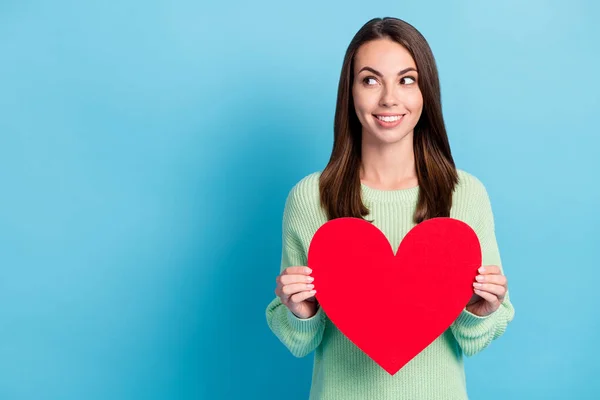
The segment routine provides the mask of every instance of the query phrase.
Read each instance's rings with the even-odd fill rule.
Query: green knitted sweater
[[[495,339],[501,336],[514,316],[514,309],[507,294],[500,308],[487,317],[481,317],[464,310],[448,329],[394,375],[390,375],[348,339],[329,319],[321,307],[313,317],[302,319],[296,317],[276,296],[266,308],[267,324],[279,340],[297,357],[304,357],[314,351],[314,357],[310,399],[333,400],[403,399],[408,400],[468,400],[463,360],[463,355],[472,356],[485,348]],[[286,201],[283,216],[282,254],[280,271],[290,266],[307,265],[307,249],[314,234],[327,220],[324,210],[320,207],[318,183],[320,172],[314,172],[300,180],[290,191]],[[482,252],[482,265],[497,265],[502,268],[495,232],[491,205],[486,189],[480,180],[470,173],[457,169],[459,180],[454,192],[450,217],[468,223],[478,235]],[[393,249],[397,249],[402,239],[414,225],[412,218],[418,196],[419,187],[397,190],[379,190],[361,184],[362,198],[370,213],[365,218],[371,220],[385,234]]]

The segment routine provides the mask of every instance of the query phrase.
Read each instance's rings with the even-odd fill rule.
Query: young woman
[[[447,400],[468,399],[462,357],[478,353],[503,334],[514,314],[495,236],[493,215],[487,191],[481,181],[472,174],[456,168],[451,154],[441,109],[440,89],[435,59],[425,38],[410,24],[395,18],[376,18],[366,23],[353,38],[345,55],[339,84],[334,126],[334,142],[331,157],[325,169],[306,176],[291,189],[286,201],[283,218],[283,244],[280,274],[276,279],[275,299],[266,308],[267,321],[271,330],[296,357],[303,357],[315,350],[310,399],[442,399]],[[436,217],[450,217],[464,221],[474,229],[481,244],[482,262],[472,298],[451,327],[395,374],[391,376],[350,341],[331,322],[315,300],[316,289],[307,266],[307,250],[313,235],[323,223],[338,217],[354,217],[370,220],[385,234],[393,248],[397,249],[404,235],[419,222]],[[348,287],[348,306],[361,301],[361,294],[356,288]],[[423,295],[427,297],[427,285],[424,281]]]

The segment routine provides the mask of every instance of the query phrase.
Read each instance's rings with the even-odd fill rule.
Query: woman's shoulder
[[[295,183],[290,190],[287,197],[284,214],[285,218],[289,220],[290,225],[295,225],[300,224],[305,227],[304,232],[316,231],[327,219],[320,202],[319,179],[322,171],[315,171],[304,176]]]
[[[481,180],[474,174],[462,169],[457,168],[458,182],[457,186],[455,188],[455,195],[463,195],[467,197],[480,196],[487,196],[487,191],[485,186]]]
[[[299,192],[309,192],[318,191],[319,187],[319,179],[322,171],[315,171],[304,176],[293,185],[292,191]]]
[[[464,170],[457,169],[459,180],[458,184],[455,188],[452,201],[451,216],[464,221],[476,228],[480,223],[481,217],[490,215],[491,207],[490,199],[486,187],[480,178],[475,175]]]
[[[287,202],[295,207],[302,207],[302,208],[318,206],[320,204],[319,185],[319,179],[322,171],[314,171],[300,178],[290,189],[288,195]]]

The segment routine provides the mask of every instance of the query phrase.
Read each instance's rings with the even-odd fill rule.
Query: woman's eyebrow
[[[367,70],[375,74],[380,77],[383,77],[383,75],[378,71],[368,66],[366,66],[362,68],[358,73],[362,72],[363,70]],[[398,72],[398,75],[401,75],[409,71],[413,71],[418,72],[415,68],[409,67]]]

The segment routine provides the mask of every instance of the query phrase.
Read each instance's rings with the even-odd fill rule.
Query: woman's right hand
[[[318,304],[314,296],[316,292],[312,283],[314,278],[309,275],[313,271],[305,266],[291,266],[282,271],[276,278],[277,286],[274,293],[279,297],[282,303],[295,315],[299,318],[304,319],[310,318],[316,314],[318,308]]]

